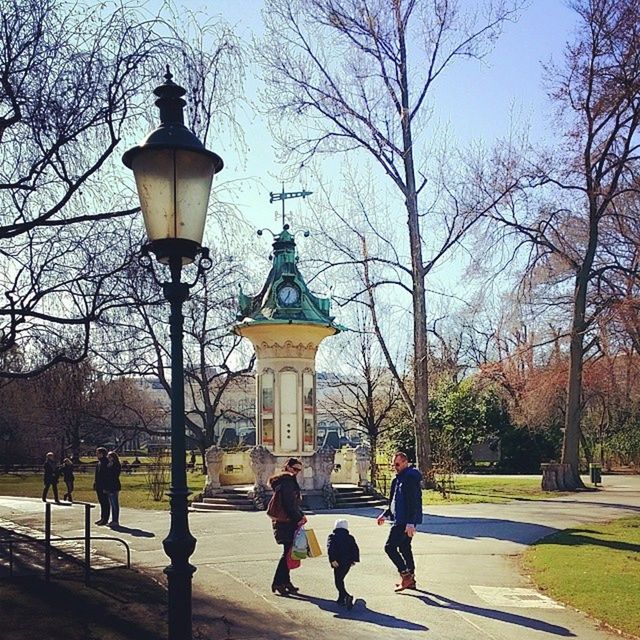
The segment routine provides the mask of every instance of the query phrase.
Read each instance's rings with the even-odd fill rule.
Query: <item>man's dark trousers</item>
[[[58,491],[57,482],[45,482],[42,497],[42,501],[46,501],[49,488],[50,487],[52,488],[54,497],[56,503],[59,502],[59,498]]]
[[[406,525],[402,524],[398,524],[391,527],[387,541],[384,548],[386,553],[398,570],[400,572],[408,571],[414,574],[415,570],[415,565],[411,547],[412,542],[412,538],[406,534]]]
[[[100,507],[101,514],[100,515],[100,519],[103,523],[107,523],[109,519],[110,515],[110,504],[108,494],[104,491],[100,489],[97,489],[96,492]]]

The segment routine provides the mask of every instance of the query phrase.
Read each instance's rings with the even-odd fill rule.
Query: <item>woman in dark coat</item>
[[[291,593],[298,593],[298,588],[292,586],[287,559],[291,552],[296,529],[306,523],[307,520],[301,509],[302,499],[301,492],[296,477],[303,467],[301,461],[295,458],[289,458],[285,464],[282,472],[271,477],[269,483],[274,493],[268,512],[273,522],[274,536],[277,543],[283,545],[283,552],[276,569],[271,587],[273,592],[285,596]]]
[[[120,475],[121,471],[121,464],[118,455],[113,451],[109,451],[107,455],[107,467],[106,480],[104,490],[108,496],[111,510],[111,519],[110,526],[119,526],[119,493],[121,489]]]
[[[58,469],[54,459],[54,453],[49,451],[46,455],[43,467],[43,481],[44,485],[42,497],[42,501],[46,502],[49,488],[52,487],[55,503],[60,504],[57,485],[58,481]]]
[[[73,502],[72,495],[74,487],[74,469],[72,461],[68,458],[65,458],[61,467],[60,468],[67,490],[63,497],[64,500],[68,500],[69,502]]]

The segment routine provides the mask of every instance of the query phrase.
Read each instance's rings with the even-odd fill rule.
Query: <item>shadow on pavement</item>
[[[430,606],[481,616],[487,618],[520,626],[539,631],[564,637],[576,637],[574,633],[564,627],[521,615],[503,611],[461,603],[440,595],[421,590],[417,590],[413,592],[405,592],[401,595],[412,597],[420,600]],[[416,592],[424,595],[415,595]]]
[[[313,637],[308,634],[309,629],[298,623],[290,617],[275,610],[271,611],[255,606],[250,602],[226,599],[223,593],[212,594],[201,589],[194,589],[193,596],[193,640],[207,640],[227,638],[238,640],[245,638],[275,638],[279,639]]]
[[[640,545],[631,543],[614,540],[607,540],[597,536],[607,535],[599,532],[587,529],[566,529],[561,532],[562,536],[557,536],[548,541],[540,541],[538,545],[549,544],[567,546],[578,546],[583,545],[602,546],[607,548],[636,553],[640,552]],[[593,534],[593,537],[585,534]]]
[[[489,538],[526,544],[557,532],[556,528],[533,523],[519,522],[496,518],[458,517],[434,515],[425,515],[422,525],[418,525],[418,531],[425,533],[448,535],[465,539]]]
[[[136,537],[155,538],[155,533],[137,528],[132,528],[121,525],[112,525],[107,527],[113,531],[127,534]]]
[[[349,610],[339,605],[333,600],[301,594],[291,597],[294,599],[304,600],[316,605],[318,608],[335,614],[335,618],[357,620],[379,626],[395,629],[404,629],[414,631],[427,631],[428,627],[415,623],[387,614],[372,610],[367,607],[366,601],[360,598],[356,599],[353,609]]]
[[[640,506],[625,504],[605,502],[593,501],[570,500],[564,499],[558,499],[554,504],[575,504],[610,508],[631,511],[635,513],[640,512]]]

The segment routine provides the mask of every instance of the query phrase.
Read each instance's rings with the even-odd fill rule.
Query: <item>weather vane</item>
[[[284,192],[284,183],[282,183],[282,191],[279,193],[270,192],[270,203],[273,203],[277,201],[282,201],[282,224],[284,228],[285,222],[285,200],[300,197],[305,198],[314,192],[306,191],[306,190],[294,192]]]

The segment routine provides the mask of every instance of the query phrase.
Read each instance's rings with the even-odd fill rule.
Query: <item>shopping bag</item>
[[[292,557],[299,559],[304,559],[308,557],[308,542],[306,533],[304,528],[300,527],[295,531],[292,552]]]
[[[287,566],[289,570],[292,570],[300,567],[301,563],[301,561],[293,556],[291,552],[287,556]]]
[[[307,538],[308,548],[308,554],[310,558],[320,557],[322,554],[321,548],[318,542],[317,538],[313,529],[305,529],[306,534]]]

